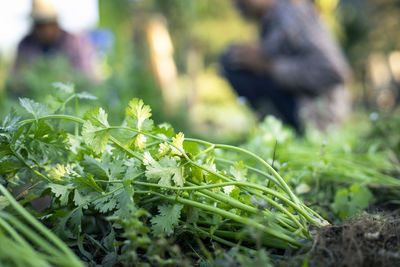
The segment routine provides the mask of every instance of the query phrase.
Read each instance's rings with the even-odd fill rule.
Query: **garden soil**
[[[331,225],[320,229],[317,235],[314,243],[309,255],[309,266],[341,266],[346,267],[371,266],[377,266],[381,267],[390,266],[400,266],[400,210],[389,213],[372,216],[362,216],[337,225]]]

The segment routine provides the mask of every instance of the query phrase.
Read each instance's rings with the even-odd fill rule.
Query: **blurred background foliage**
[[[170,121],[177,130],[183,130],[191,135],[230,142],[241,139],[252,130],[256,120],[243,101],[238,100],[225,80],[220,77],[218,63],[220,53],[231,44],[236,42],[248,42],[257,38],[257,27],[250,22],[244,21],[235,9],[231,0],[145,0],[99,0],[99,27],[111,30],[114,35],[114,47],[101,60],[102,80],[93,84],[71,71],[61,60],[50,64],[39,62],[23,76],[24,84],[28,84],[29,96],[37,100],[52,90],[51,82],[64,81],[75,83],[77,90],[89,91],[99,97],[99,104],[107,107],[112,122],[120,122],[123,118],[123,108],[132,97],[140,97],[153,108],[153,116],[156,122]],[[348,57],[353,68],[355,80],[352,87],[355,105],[364,109],[389,111],[395,109],[399,101],[400,63],[400,36],[398,32],[400,28],[398,17],[400,6],[400,1],[390,0],[314,0],[315,3],[328,27],[333,30]],[[0,56],[0,70],[1,116],[5,115],[16,102],[7,91],[12,63],[4,60]]]

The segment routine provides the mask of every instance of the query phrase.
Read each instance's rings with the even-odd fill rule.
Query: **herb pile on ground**
[[[66,94],[65,100],[51,105],[41,104],[29,99],[20,99],[21,103],[31,118],[23,120],[13,112],[4,120],[0,129],[0,183],[13,193],[21,204],[40,221],[55,232],[85,263],[109,265],[121,264],[128,266],[133,264],[174,265],[201,264],[216,256],[209,252],[219,247],[237,249],[253,255],[283,254],[285,250],[295,250],[311,242],[310,226],[328,225],[326,221],[298,198],[285,181],[264,159],[249,151],[235,146],[213,144],[202,140],[186,138],[183,133],[175,133],[169,124],[154,125],[151,119],[151,109],[139,99],[133,99],[126,110],[126,118],[120,127],[109,125],[106,111],[101,108],[90,109],[80,117],[76,107],[74,116],[65,114],[70,101],[74,101],[77,108],[81,100],[90,100],[94,98],[88,94],[78,94],[68,85],[57,84],[57,88]],[[222,164],[216,158],[220,151],[231,151],[240,160],[230,161],[226,159]],[[31,205],[38,196],[42,202],[35,210]],[[0,209],[6,211],[12,207],[6,202]],[[249,166],[246,161],[257,162],[257,168]]]

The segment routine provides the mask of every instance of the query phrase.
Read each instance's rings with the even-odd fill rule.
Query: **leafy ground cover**
[[[297,250],[311,241],[310,227],[329,224],[320,215],[308,207],[299,199],[286,182],[270,165],[257,155],[243,148],[227,145],[215,144],[196,139],[186,138],[183,133],[175,133],[169,124],[154,125],[151,119],[151,109],[139,99],[133,99],[126,110],[126,118],[121,126],[110,126],[105,110],[101,108],[90,109],[81,117],[61,113],[70,102],[77,106],[80,100],[90,100],[95,98],[87,93],[77,94],[71,86],[63,84],[55,84],[65,95],[65,100],[47,106],[26,98],[19,99],[29,118],[24,120],[12,113],[4,120],[1,128],[0,161],[2,182],[26,208],[68,245],[82,261],[92,265],[100,264],[107,266],[119,264],[129,266],[133,264],[172,265],[204,264],[216,257],[215,247],[234,248],[257,256],[257,248],[269,248],[271,254],[282,255],[285,250]],[[215,161],[215,150],[226,151],[252,159],[261,165],[257,168],[251,168],[243,161],[235,161],[231,164],[217,165]],[[252,176],[268,182],[263,184],[253,182],[246,177],[251,170]],[[10,202],[7,197],[1,209],[9,213]],[[6,259],[4,264],[13,264],[13,259]],[[41,203],[29,202],[38,197]],[[182,253],[182,247],[188,250]]]
[[[11,244],[15,251],[28,250],[26,259],[19,253],[9,253],[0,249],[0,266],[23,266],[31,259],[37,265],[80,266],[84,264],[94,266],[248,266],[337,264],[334,260],[328,262],[319,260],[330,253],[340,260],[344,254],[336,249],[349,240],[363,244],[358,238],[364,234],[379,232],[382,238],[391,238],[398,232],[394,216],[362,217],[361,222],[354,221],[331,227],[328,222],[339,222],[385,203],[397,204],[399,183],[395,148],[378,139],[372,144],[370,135],[377,136],[378,124],[364,126],[328,135],[309,132],[301,139],[274,118],[268,116],[244,145],[234,146],[185,137],[184,133],[176,133],[168,123],[156,124],[151,120],[151,108],[138,99],[129,101],[124,121],[118,127],[111,124],[104,108],[92,108],[81,114],[79,107],[81,103],[96,99],[88,93],[77,93],[72,85],[56,84],[57,94],[46,104],[22,97],[20,103],[25,112],[11,112],[2,122],[0,132],[0,247]],[[397,261],[395,245],[375,257],[391,255],[389,262]],[[372,250],[379,251],[386,242],[367,242]],[[364,253],[362,247],[349,245],[347,253]],[[379,225],[386,226],[374,232],[365,230]],[[348,228],[356,235],[353,239],[345,234]],[[398,238],[394,237],[393,244],[398,244]],[[54,262],[62,256],[65,261]]]

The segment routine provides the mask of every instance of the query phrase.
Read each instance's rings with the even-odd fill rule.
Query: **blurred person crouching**
[[[260,27],[260,39],[258,43],[237,45],[232,46],[222,57],[221,61],[223,73],[239,96],[245,97],[256,110],[263,112],[260,103],[266,100],[272,103],[283,121],[300,132],[306,123],[312,124],[320,129],[325,129],[330,126],[339,124],[349,113],[351,108],[350,95],[346,86],[351,77],[351,70],[342,52],[330,34],[323,26],[313,5],[306,0],[233,0],[244,17],[254,20]]]
[[[36,62],[44,59],[50,64],[49,68],[58,67],[55,65],[59,62],[52,60],[58,57],[65,58],[66,62],[75,73],[83,74],[87,78],[92,81],[96,81],[95,67],[96,57],[95,50],[88,39],[83,36],[74,35],[67,32],[61,28],[58,22],[58,14],[52,1],[50,0],[32,0],[32,10],[30,15],[33,24],[30,32],[22,40],[18,46],[16,59],[13,70],[14,80],[17,84],[13,84],[12,88],[13,94],[18,96],[24,93],[24,88],[25,84],[21,84],[21,73],[25,70],[33,67]],[[63,79],[58,77],[53,77],[56,79]]]

